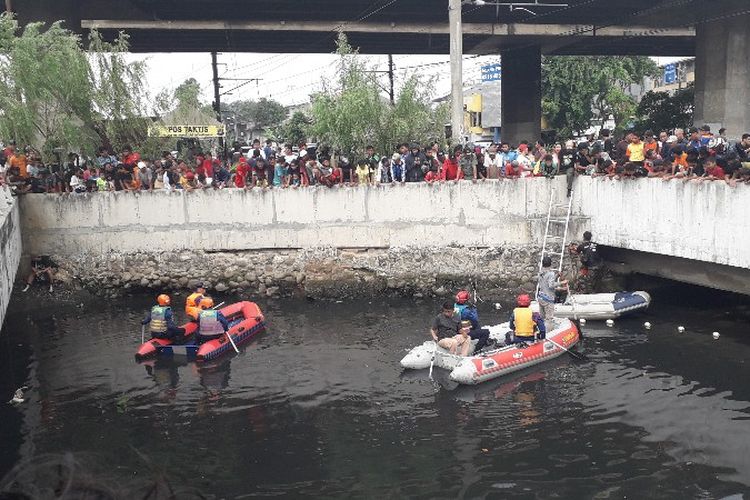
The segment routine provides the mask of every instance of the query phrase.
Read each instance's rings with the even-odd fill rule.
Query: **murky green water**
[[[11,314],[0,337],[0,396],[7,401],[16,387],[28,384],[27,401],[20,406],[0,405],[0,475],[6,475],[5,489],[14,478],[39,494],[59,483],[61,461],[74,476],[136,499],[155,479],[161,488],[171,487],[184,499],[190,492],[225,498],[321,496],[325,497],[418,498],[716,498],[750,494],[750,333],[746,316],[733,308],[656,305],[646,315],[618,321],[613,328],[589,321],[584,349],[591,361],[584,363],[566,357],[475,388],[457,387],[439,370],[437,387],[427,379],[427,371],[403,372],[398,363],[406,349],[426,339],[426,327],[439,304],[396,302],[317,303],[286,301],[263,305],[271,326],[236,356],[205,366],[174,359],[137,364],[132,357],[140,338],[138,322],[147,305],[147,297],[124,305],[105,302],[88,310],[51,310],[35,315]],[[506,318],[483,306],[483,323],[497,323]],[[654,325],[647,335],[641,325],[646,319]],[[722,332],[718,342],[710,338],[713,330]],[[687,333],[677,334],[676,325],[686,325]]]

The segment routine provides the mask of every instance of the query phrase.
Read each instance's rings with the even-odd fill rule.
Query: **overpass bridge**
[[[750,129],[750,106],[740,105],[750,99],[750,74],[745,56],[750,52],[750,4],[743,0],[546,0],[552,7],[530,7],[528,11],[496,5],[483,5],[467,0],[462,7],[464,54],[500,54],[503,59],[502,100],[503,139],[512,143],[541,136],[541,55],[631,55],[696,56],[695,122],[726,128],[730,138],[737,138]],[[83,35],[95,28],[110,38],[120,31],[127,31],[134,52],[226,51],[331,53],[338,30],[343,30],[362,53],[399,54],[443,54],[449,52],[448,0],[253,0],[40,0],[6,3],[14,6],[20,22],[64,20],[67,27]]]

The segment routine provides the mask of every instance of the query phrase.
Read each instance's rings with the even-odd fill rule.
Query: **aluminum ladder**
[[[561,273],[566,250],[567,237],[572,208],[573,192],[568,196],[567,203],[561,204],[555,204],[555,198],[556,190],[551,187],[543,242],[538,271],[540,277],[543,267],[542,263],[545,256],[558,257],[559,259],[557,266],[558,273]],[[550,229],[553,224],[560,225],[564,225],[562,236],[550,235]],[[553,210],[557,211],[564,208],[566,211],[565,215],[553,214]],[[560,251],[550,250],[560,243]],[[535,293],[535,299],[539,291],[539,283],[537,279],[537,285]]]

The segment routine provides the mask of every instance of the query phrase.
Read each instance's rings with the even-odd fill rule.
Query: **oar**
[[[141,338],[142,342],[141,341],[142,345],[145,341],[145,325],[142,324]]]
[[[236,354],[240,352],[232,338],[228,331],[225,333],[232,346],[236,352]],[[218,308],[226,302],[223,301],[213,307],[214,310]]]
[[[545,340],[551,342],[551,343],[565,351],[573,357],[582,361],[586,361],[590,360],[586,356],[579,353],[577,353],[568,349],[552,340],[548,338],[544,339]]]
[[[438,343],[436,341],[435,344],[435,348],[433,352],[430,364],[429,373],[429,380],[433,380],[432,374],[433,370],[433,367],[438,347]]]

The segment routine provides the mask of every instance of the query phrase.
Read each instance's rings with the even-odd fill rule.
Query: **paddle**
[[[240,352],[228,331],[225,334],[237,354]],[[223,301],[213,307],[214,310],[218,308],[226,302]]]
[[[429,373],[429,379],[433,381],[432,371],[433,373],[433,367],[438,347],[438,344],[436,340],[435,343],[435,348],[432,355],[430,364]]]
[[[142,344],[145,342],[145,325],[142,324],[141,336]]]
[[[550,339],[543,339],[545,340],[560,348],[565,351],[573,357],[582,361],[587,361],[590,359],[584,355],[575,352],[570,350]]]

